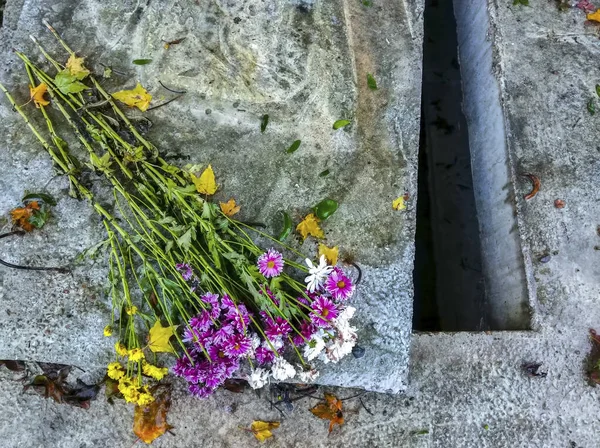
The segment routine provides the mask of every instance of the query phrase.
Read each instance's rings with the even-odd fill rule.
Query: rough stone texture
[[[328,243],[341,245],[344,255],[355,259],[363,268],[362,294],[356,300],[360,342],[368,351],[363,359],[346,361],[323,372],[322,384],[356,386],[374,390],[397,392],[405,388],[411,327],[414,214],[412,202],[406,212],[392,212],[391,201],[406,192],[415,198],[420,94],[422,32],[419,2],[369,8],[356,1],[267,1],[146,2],[86,0],[77,2],[35,1],[8,2],[0,41],[6,69],[1,78],[24,104],[27,97],[25,75],[9,49],[14,47],[38,54],[27,35],[35,34],[54,55],[62,52],[40,21],[47,18],[78,53],[88,56],[87,64],[101,73],[103,64],[112,65],[115,73],[108,83],[109,91],[133,86],[136,78],[153,93],[156,103],[174,97],[158,83],[188,92],[176,101],[145,114],[154,123],[148,137],[175,163],[213,164],[221,187],[217,201],[234,196],[242,206],[241,220],[266,221],[272,233],[278,230],[277,210],[288,210],[297,223],[310,207],[326,197],[337,199],[341,208],[324,224]],[[112,341],[100,339],[108,314],[102,289],[105,273],[101,259],[91,271],[86,264],[69,277],[2,270],[2,308],[11,312],[0,314],[0,357],[52,361],[85,366],[104,364],[109,358]],[[54,180],[47,188],[60,199],[55,221],[41,232],[2,245],[3,257],[19,263],[61,264],[102,238],[100,222],[87,205],[66,197],[64,180]],[[3,195],[0,206],[5,213],[17,204],[24,189],[41,189],[53,175],[48,158],[4,100],[0,102],[2,152],[0,158],[6,174],[0,179]],[[348,118],[354,124],[338,132],[331,129],[334,120]],[[290,156],[284,150],[296,139],[303,140],[300,149]],[[366,73],[375,75],[380,90],[368,90]],[[137,58],[151,58],[153,63],[139,67],[129,62]],[[260,117],[271,116],[266,133],[260,133]],[[314,254],[317,243],[309,239],[301,250]],[[165,49],[164,42],[183,38],[183,42]],[[325,178],[318,175],[327,168],[331,174]],[[108,194],[99,183],[98,194]]]

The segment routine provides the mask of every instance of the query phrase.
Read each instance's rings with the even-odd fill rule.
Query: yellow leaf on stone
[[[320,242],[318,246],[318,251],[319,257],[324,256],[330,266],[336,266],[339,254],[339,250],[338,246],[333,246],[335,247],[330,248]]]
[[[273,436],[271,430],[279,427],[281,423],[277,422],[254,421],[251,425],[251,430],[258,441],[263,442]]]
[[[405,199],[404,196],[400,196],[392,202],[392,208],[395,210],[400,211],[406,209]]]
[[[46,106],[51,103],[45,99],[44,95],[47,91],[47,84],[42,83],[34,88],[30,85],[29,87],[30,91],[30,96],[37,108],[41,106]]]
[[[66,64],[66,68],[68,68],[71,75],[75,76],[77,80],[82,80],[90,74],[89,70],[83,66],[84,58],[78,58],[74,55],[71,55],[68,60]]]
[[[219,202],[220,207],[222,212],[226,215],[230,217],[234,216],[236,214],[240,211],[240,206],[237,206],[236,203],[235,199],[231,198],[227,203]]]
[[[148,346],[152,352],[168,352],[173,353],[175,352],[169,343],[169,340],[176,330],[177,326],[171,326],[163,327],[158,319],[150,330],[148,338]]]
[[[215,178],[214,172],[210,164],[203,172],[198,178],[193,174],[191,174],[192,180],[196,187],[196,189],[200,194],[213,195],[217,190],[217,186]]]
[[[147,92],[142,85],[138,83],[134,89],[130,90],[123,90],[112,94],[113,97],[118,100],[131,107],[136,107],[142,111],[146,111],[151,103],[152,95]]]
[[[587,14],[586,18],[593,21],[600,22],[600,8],[595,11],[595,12]]]
[[[323,230],[319,226],[319,219],[312,213],[311,213],[305,217],[304,220],[297,225],[296,229],[302,236],[305,240],[307,236],[311,235],[317,238],[324,238]]]

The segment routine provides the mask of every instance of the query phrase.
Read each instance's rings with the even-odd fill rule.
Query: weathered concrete
[[[7,71],[1,76],[25,103],[27,97],[24,72],[9,51],[12,46],[37,54],[27,35],[34,34],[53,52],[62,52],[40,22],[47,18],[79,54],[88,55],[87,64],[101,73],[101,63],[112,65],[115,71],[108,85],[114,91],[139,79],[154,95],[157,103],[174,95],[159,86],[159,80],[171,88],[188,90],[182,98],[146,114],[154,124],[149,136],[175,163],[212,163],[222,189],[215,199],[226,200],[233,195],[242,206],[241,220],[268,222],[270,231],[277,232],[277,210],[288,210],[296,222],[315,204],[327,196],[338,201],[341,209],[324,224],[328,243],[340,245],[345,256],[350,256],[364,267],[364,278],[357,304],[360,343],[368,349],[363,360],[349,360],[322,373],[320,382],[396,392],[405,389],[411,324],[414,214],[411,200],[407,212],[393,212],[390,202],[406,192],[415,197],[420,91],[421,41],[422,35],[419,2],[369,8],[356,1],[274,1],[259,5],[252,1],[168,2],[112,2],[88,0],[79,2],[31,1],[8,3],[0,40]],[[100,336],[107,314],[101,289],[106,274],[101,265],[92,273],[84,266],[71,277],[3,271],[2,305],[12,313],[0,316],[0,358],[45,360],[82,365],[101,365],[107,361],[112,342]],[[55,219],[44,231],[3,245],[3,256],[16,262],[63,263],[103,237],[99,223],[86,204],[77,202],[64,195],[65,182],[57,179],[48,187],[60,200]],[[6,212],[16,205],[24,189],[41,189],[52,176],[50,162],[5,101],[1,101],[3,174],[0,187],[4,193],[0,207]],[[353,120],[353,125],[333,132],[332,123],[344,117]],[[366,73],[375,75],[380,90],[368,90]],[[303,140],[300,149],[290,156],[284,151],[296,139]],[[260,134],[260,116],[270,114],[268,130]],[[152,63],[141,67],[130,63],[135,58],[152,58]],[[314,254],[316,243],[308,240],[301,249]],[[183,42],[165,49],[163,42],[182,38]],[[82,286],[91,284],[97,290],[92,294]],[[318,175],[327,168],[331,174],[324,178]],[[73,316],[68,322],[61,309]]]

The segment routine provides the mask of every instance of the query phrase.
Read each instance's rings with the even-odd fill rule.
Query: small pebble
[[[205,112],[208,116],[209,115],[212,113],[212,110],[210,109],[206,109]]]
[[[548,263],[550,261],[551,257],[550,255],[546,255],[542,257],[538,260],[542,263]]]
[[[561,199],[556,199],[554,202],[555,209],[556,208],[561,209],[565,207],[565,201]]]
[[[239,101],[236,101],[231,105],[235,108],[239,107],[240,103]]]
[[[365,348],[357,345],[353,347],[352,351],[352,355],[356,358],[358,359],[363,357],[365,354]]]

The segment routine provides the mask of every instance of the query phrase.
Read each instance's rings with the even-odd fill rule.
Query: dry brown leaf
[[[134,411],[134,420],[133,431],[141,440],[149,444],[173,427],[167,423],[167,415],[169,411],[171,403],[170,390],[167,389],[155,395],[155,400],[147,406],[143,407],[136,405]]]
[[[240,211],[240,206],[236,205],[236,201],[232,198],[227,202],[226,203],[220,202],[219,203],[221,210],[224,214],[230,217],[234,216],[236,214]]]
[[[342,425],[344,421],[342,410],[342,401],[332,394],[324,393],[325,402],[318,404],[309,410],[315,415],[321,419],[330,420],[329,431],[331,433],[335,424]]]
[[[27,232],[31,232],[34,228],[30,221],[30,219],[33,215],[36,210],[40,210],[40,207],[37,201],[32,201],[27,203],[25,207],[16,208],[10,212],[13,223],[21,228]]]

